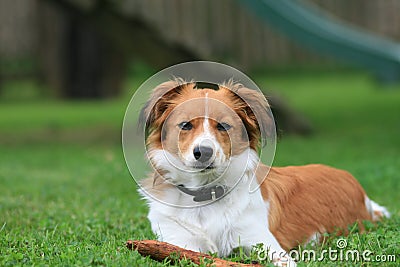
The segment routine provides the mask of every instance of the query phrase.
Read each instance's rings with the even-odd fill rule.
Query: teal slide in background
[[[303,1],[293,0],[238,0],[241,4],[245,6],[254,14],[289,37],[313,49],[318,52],[324,53],[347,61],[352,63],[356,63],[373,71],[382,81],[389,82],[400,81],[400,45],[394,42],[363,31],[348,24],[334,20],[328,16],[324,16],[322,12],[316,7]]]

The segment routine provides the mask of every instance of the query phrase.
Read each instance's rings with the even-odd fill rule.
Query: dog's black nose
[[[193,151],[193,156],[194,154],[195,159],[203,163],[204,163],[210,160],[213,155],[213,150],[211,147],[205,146],[196,146]]]

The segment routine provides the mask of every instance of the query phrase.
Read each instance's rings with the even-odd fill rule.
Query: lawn
[[[146,215],[146,206],[136,193],[136,186],[125,165],[120,142],[120,133],[124,112],[129,99],[125,96],[108,102],[65,102],[48,99],[43,100],[5,101],[0,99],[0,266],[31,265],[68,265],[162,266],[166,264],[158,263],[127,250],[124,244],[127,239],[154,239]],[[400,194],[400,86],[382,87],[364,73],[311,71],[301,73],[257,73],[250,76],[264,89],[281,94],[295,109],[309,118],[315,129],[313,135],[306,137],[283,135],[277,146],[274,165],[322,163],[348,170],[355,175],[373,200],[387,207],[393,214],[392,218],[376,225],[368,225],[369,233],[360,235],[355,228],[347,239],[348,247],[361,250],[370,249],[376,255],[396,255],[397,263],[363,263],[363,266],[397,266],[400,260],[399,206]],[[327,260],[322,262],[300,263],[299,266],[354,266],[349,262],[331,262]],[[318,251],[331,247],[336,248],[337,238],[332,237],[325,245],[308,246]],[[127,82],[127,88],[136,88],[140,79]],[[188,262],[180,262],[181,266],[188,266]],[[151,73],[144,73],[141,77],[145,78]],[[127,90],[129,96],[133,90]]]

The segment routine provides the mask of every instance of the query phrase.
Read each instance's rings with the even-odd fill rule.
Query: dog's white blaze
[[[215,152],[214,153],[214,161],[217,163],[223,163],[221,162],[225,160],[225,157],[222,148],[216,139],[210,128],[209,117],[209,102],[208,93],[206,93],[204,99],[205,103],[204,114],[203,128],[204,132],[200,135],[197,137],[193,143],[193,148],[196,146],[201,144],[211,146]]]
[[[203,125],[204,131],[207,136],[207,134],[211,135],[210,127],[209,123],[209,119],[208,104],[208,93],[206,93],[205,96],[205,103],[204,120]]]
[[[196,161],[192,152],[195,147],[201,145],[209,146],[213,148],[214,152],[214,161],[216,164],[220,164],[226,160],[223,150],[221,146],[218,142],[215,136],[212,132],[210,127],[209,118],[209,100],[208,93],[206,93],[204,99],[205,103],[204,110],[203,133],[198,136],[193,142],[190,148],[187,153],[183,155],[189,166],[190,162],[194,162]]]

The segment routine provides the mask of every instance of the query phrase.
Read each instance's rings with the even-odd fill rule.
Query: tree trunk
[[[93,24],[90,20],[86,19],[81,16],[48,1],[40,1],[40,50],[42,61],[41,63],[44,79],[50,88],[55,90],[55,94],[62,97],[75,99],[84,98],[103,98],[117,95],[120,91],[125,70],[125,55],[118,50],[116,46],[101,33]]]

